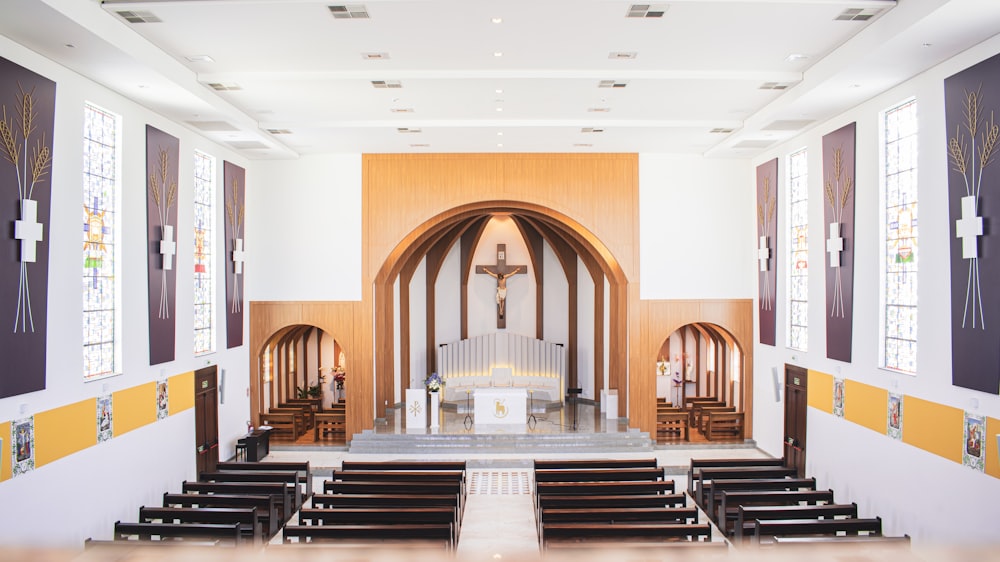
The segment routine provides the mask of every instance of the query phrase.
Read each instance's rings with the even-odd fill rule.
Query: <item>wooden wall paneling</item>
[[[462,233],[460,243],[460,316],[460,339],[468,339],[468,285],[473,268],[472,259],[486,226],[491,218],[487,215],[473,221],[467,229]]]
[[[411,310],[410,285],[414,271],[411,266],[403,270],[397,278],[398,279],[400,308],[399,312],[400,322],[400,366],[399,389],[401,399],[405,398],[405,392],[409,385],[411,377]]]
[[[531,267],[536,284],[535,339],[544,340],[544,241],[543,237],[534,224],[517,215],[511,216],[527,245]]]

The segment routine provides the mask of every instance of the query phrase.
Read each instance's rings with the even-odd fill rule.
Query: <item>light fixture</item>
[[[499,51],[495,51],[493,54],[494,57],[501,57],[503,56],[503,52]]]
[[[497,146],[499,148],[503,148],[504,145],[502,143],[498,143]]]
[[[790,63],[808,59],[810,57],[804,54],[798,53],[793,53],[788,55],[785,59],[785,61]]]
[[[502,131],[501,132],[497,132],[497,136],[502,136],[505,134]]]
[[[205,63],[211,63],[215,62],[213,58],[207,55],[192,55],[185,58],[190,62]]]
[[[502,89],[496,89],[495,92],[497,94],[501,94],[505,91]]]
[[[503,22],[503,19],[500,17],[492,17],[491,20],[491,22],[495,24],[499,24]]]
[[[501,107],[497,107],[496,110],[498,112],[502,112],[503,110],[503,108]]]

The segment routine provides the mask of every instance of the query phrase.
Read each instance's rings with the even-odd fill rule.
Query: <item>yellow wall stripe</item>
[[[11,461],[12,457],[11,446],[11,422],[4,422],[0,424],[0,439],[2,439],[2,447],[0,447],[0,481],[9,480],[12,476],[12,470]]]
[[[170,416],[180,412],[194,407],[194,372],[193,371],[169,377],[168,382],[168,410]]]
[[[848,420],[882,434],[887,432],[888,390],[847,379],[845,382],[844,417]]]
[[[1000,420],[994,418],[986,417],[986,434],[984,438],[986,442],[985,450],[987,455],[985,467],[985,472],[993,477],[1000,478],[1000,460],[997,448],[997,435],[1000,434]]]
[[[960,409],[904,395],[903,402],[903,441],[909,444],[961,464],[963,450],[964,411]]]
[[[35,438],[35,468],[37,468],[96,444],[97,438],[96,397],[39,413],[34,415]]]
[[[807,401],[809,406],[828,413],[833,413],[833,376],[818,371],[810,370],[808,372]]]
[[[148,383],[113,393],[113,428],[115,437],[156,421],[156,381]]]

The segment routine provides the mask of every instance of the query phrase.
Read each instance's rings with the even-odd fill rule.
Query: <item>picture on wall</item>
[[[29,417],[12,422],[11,431],[12,474],[14,477],[29,472],[35,468],[35,446],[33,417]]]
[[[985,471],[985,417],[980,415],[976,415],[966,412],[964,420],[963,443],[963,465],[967,466],[979,471]]]
[[[827,358],[851,363],[852,353],[853,299],[853,286],[855,231],[855,161],[856,123],[851,123],[826,135],[822,138],[825,241],[825,246],[828,257],[825,269],[826,292]]]
[[[887,425],[887,435],[892,438],[898,440],[902,440],[903,414],[903,404],[902,395],[893,393],[889,393],[888,398]]]
[[[227,349],[243,345],[243,300],[245,249],[244,245],[245,191],[245,169],[229,162],[224,162],[225,245],[226,251],[226,309]]]
[[[178,188],[179,139],[148,125],[146,129],[147,227],[147,267],[149,342],[150,364],[154,365],[172,361],[175,357],[176,323],[176,270],[175,265],[177,249],[176,237]]]
[[[835,378],[834,381],[833,406],[833,414],[839,417],[844,417],[845,389],[845,384],[844,380]]]
[[[5,264],[0,270],[0,325],[6,328],[0,332],[0,353],[5,359],[5,367],[0,373],[0,399],[45,389],[48,278],[50,225],[51,180],[56,83],[0,57],[0,203],[0,219],[8,243],[0,244],[0,262]]]
[[[97,398],[97,406],[96,410],[97,420],[97,439],[98,443],[104,442],[110,440],[113,436],[113,404],[112,395],[104,395]]]
[[[161,380],[156,382],[156,404],[157,418],[158,420],[166,418],[168,415],[169,398],[168,393],[168,384],[166,380]]]
[[[1000,164],[995,163],[1000,155],[1000,54],[945,79],[945,116],[947,137],[951,288],[952,383],[957,386],[994,394],[1000,393],[1000,354],[995,353],[1000,344],[1000,288],[993,280],[1000,278],[1000,254],[987,251],[1000,232],[994,225],[1000,216]]]
[[[759,265],[758,296],[759,334],[760,344],[775,346],[776,334],[776,312],[775,307],[777,284],[777,216],[776,212],[778,193],[778,159],[773,159],[757,167],[756,172],[757,191],[756,210],[757,235],[756,256]]]

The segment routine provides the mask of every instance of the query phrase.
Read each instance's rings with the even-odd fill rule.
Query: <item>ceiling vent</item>
[[[611,111],[611,108],[607,107],[595,107],[591,108],[588,108],[587,112],[603,113],[607,113]]]
[[[581,148],[585,148],[592,147],[593,145],[589,143],[574,143],[573,146],[576,147]]]
[[[735,129],[731,128],[718,127],[710,130],[709,132],[715,134],[728,134],[734,132]]]
[[[369,15],[367,9],[364,5],[332,5],[327,7],[335,19],[369,19]]]
[[[366,52],[361,55],[364,60],[388,60],[390,57],[388,53],[382,52]]]
[[[418,143],[420,144],[410,144],[409,146],[413,148],[423,148],[430,147],[430,144],[422,143]]]
[[[762,128],[762,130],[775,131],[796,131],[804,128],[816,122],[812,120],[777,120]]]
[[[239,84],[235,83],[208,83],[207,85],[216,91],[238,91],[243,89]]]
[[[864,9],[860,8],[849,8],[840,13],[835,19],[835,21],[867,21],[884,11],[880,8],[868,8]]]
[[[777,141],[771,140],[744,140],[734,145],[733,148],[738,149],[759,149],[766,148],[770,146]]]
[[[397,132],[402,133],[421,133],[423,129],[417,128],[397,128]]]
[[[614,60],[629,60],[637,58],[637,52],[610,52],[608,58]]]
[[[628,80],[601,80],[598,85],[599,88],[625,88],[628,84]]]
[[[626,17],[631,18],[661,18],[668,7],[666,4],[634,4],[629,7]]]
[[[786,82],[765,82],[759,86],[759,89],[766,90],[784,90],[790,87],[793,84]]]
[[[151,12],[147,11],[129,11],[116,11],[117,14],[128,22],[133,24],[146,23],[158,23],[163,21]]]
[[[413,108],[392,108],[389,110],[393,113],[413,113],[415,112]]]
[[[209,132],[227,132],[238,131],[238,128],[224,121],[188,121],[187,123],[202,131]]]
[[[266,129],[267,132],[273,135],[285,135],[292,134],[291,130],[285,129]]]
[[[581,133],[603,133],[605,129],[601,128],[589,127],[585,127],[581,129]]]
[[[258,141],[233,141],[226,143],[236,149],[242,150],[253,149],[269,149],[269,146]]]
[[[402,88],[401,82],[396,80],[372,80],[371,83],[373,87],[382,89],[389,88],[395,88],[397,89]]]

